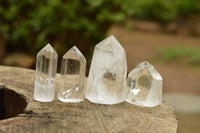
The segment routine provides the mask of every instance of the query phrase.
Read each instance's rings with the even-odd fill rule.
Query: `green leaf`
[[[15,19],[17,15],[18,9],[16,5],[12,5],[12,7],[11,5],[5,13],[4,16],[8,22],[9,21],[10,21]]]
[[[101,6],[103,4],[104,0],[86,0],[89,5],[94,8]]]

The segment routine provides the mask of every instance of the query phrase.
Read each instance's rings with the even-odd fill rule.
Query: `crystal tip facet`
[[[68,51],[79,51],[79,50],[75,45]]]
[[[115,37],[116,36],[112,35],[108,37],[107,40],[110,40],[117,41],[117,43],[119,43]]]
[[[47,49],[53,49],[53,48],[49,42],[44,48]]]
[[[54,52],[56,53],[54,49],[49,42],[46,46],[41,49],[41,51],[45,50],[49,51]]]
[[[108,37],[102,41],[97,44],[95,48],[97,47],[98,48],[102,50],[108,51],[112,52],[111,51],[117,56],[118,55],[124,55],[125,53],[124,49],[116,38],[112,35]]]
[[[116,39],[114,35],[110,35],[112,36],[109,36],[109,38]]]
[[[145,61],[141,63],[136,67],[143,67],[148,68],[146,67],[155,68],[147,61]]]
[[[75,45],[69,49],[66,53],[71,52],[75,52],[76,54],[77,50],[79,53],[80,51]]]

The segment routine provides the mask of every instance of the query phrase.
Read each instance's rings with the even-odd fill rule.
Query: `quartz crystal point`
[[[161,104],[162,100],[162,78],[158,71],[150,64],[146,61],[140,64],[134,69],[130,72],[128,76],[127,83],[128,93],[126,101],[132,104],[141,105],[139,106],[153,107],[158,105]]]
[[[61,102],[66,102],[75,103],[83,101],[84,97],[84,83],[86,66],[86,62],[85,58],[75,45],[64,55],[62,59],[61,70],[61,86],[59,87],[58,98]]]
[[[36,65],[35,80],[34,97],[35,100],[43,102],[48,102],[53,101],[55,93],[55,83],[57,68],[57,64],[58,56],[57,54],[50,44],[47,44],[42,50],[41,49],[37,55]]]
[[[94,103],[105,104],[116,104],[121,102],[125,100],[125,95],[126,97],[127,92],[125,88],[126,82],[127,67],[126,56],[125,51],[118,41],[116,40],[114,36],[110,36],[98,44],[96,45],[93,56],[90,70],[86,89],[85,95],[88,100]]]

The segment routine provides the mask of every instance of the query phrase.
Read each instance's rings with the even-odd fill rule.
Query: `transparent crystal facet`
[[[57,68],[57,64],[58,56],[57,54],[50,44],[47,44],[42,50],[41,49],[37,55],[36,65],[35,80],[34,95],[34,99],[38,101],[45,102],[49,102],[53,100],[54,99],[55,91],[55,83]]]
[[[64,55],[62,59],[61,70],[61,86],[59,87],[58,98],[60,101],[65,102],[69,102],[74,103],[83,101],[84,97],[84,83],[86,66],[86,62],[85,58],[75,45]]]
[[[125,52],[123,48],[120,44],[115,38],[114,36],[110,36],[98,44],[96,45],[93,56],[90,70],[86,89],[85,95],[88,100],[94,103],[107,104],[116,104],[121,102],[125,100],[125,96],[127,92],[125,88],[126,81],[127,67],[126,56]]]
[[[153,107],[159,105],[162,101],[162,78],[158,71],[150,64],[146,61],[140,64],[134,69],[130,72],[128,76],[127,83],[128,93],[126,101],[132,104],[134,104],[142,106]]]

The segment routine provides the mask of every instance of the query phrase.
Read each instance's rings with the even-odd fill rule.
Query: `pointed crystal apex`
[[[108,51],[113,51],[113,53],[117,55],[118,54],[123,54],[124,53],[124,49],[123,48],[118,41],[112,34],[110,37],[108,37],[96,45],[97,48]]]
[[[64,56],[68,53],[72,53],[81,54],[82,55],[78,48],[75,46],[74,46],[66,52]]]
[[[44,51],[47,51],[52,52],[57,54],[53,47],[49,44],[51,43],[48,43],[46,46],[41,49],[38,53],[39,54]]]
[[[58,94],[58,99],[62,102],[67,102],[74,103],[83,101],[84,95],[83,86],[84,88],[84,82],[86,67],[86,62],[85,58],[76,46],[73,46],[71,49],[66,52],[62,59],[61,70],[61,86],[59,87]]]
[[[138,67],[141,68],[139,67],[146,68],[153,68],[151,69],[155,68],[147,61],[145,61],[141,63],[136,66],[136,68]]]
[[[140,64],[139,65],[149,66],[153,66],[147,61],[145,61]]]
[[[126,80],[127,66],[126,59],[126,55],[124,50],[120,44],[115,38],[114,36],[110,36],[96,45],[93,56],[87,84],[85,95],[88,100],[94,103],[107,104],[116,104],[121,102],[124,101],[126,93],[127,93],[125,87]]]
[[[65,58],[71,58],[81,60],[82,62],[86,62],[86,60],[82,53],[80,51],[76,46],[74,46],[66,52],[63,57],[63,58],[67,59]]]
[[[146,61],[145,61],[136,66],[136,68],[135,68],[129,73],[127,81],[127,85],[128,93],[126,101],[132,104],[134,104],[142,106],[153,107],[159,105],[162,101],[162,78],[158,71],[149,63]]]
[[[78,48],[74,45],[69,51],[73,51],[76,52],[76,51],[80,52]]]

